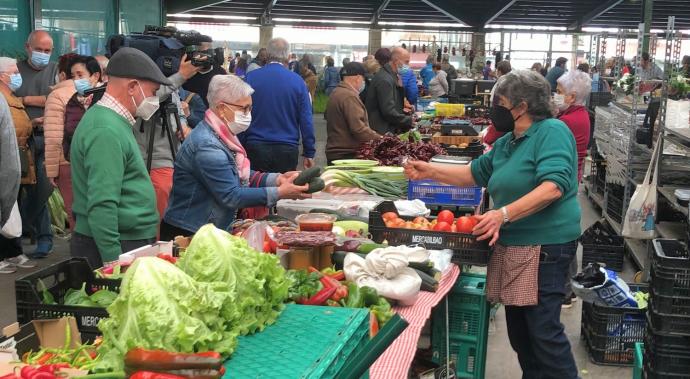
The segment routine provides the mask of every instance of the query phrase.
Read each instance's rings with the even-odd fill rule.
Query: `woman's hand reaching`
[[[404,174],[408,179],[415,180],[432,179],[435,174],[435,169],[431,163],[420,161],[409,161],[404,164]]]
[[[491,239],[488,245],[493,246],[498,241],[500,228],[503,224],[504,218],[502,212],[498,210],[491,210],[481,215],[475,216],[477,220],[479,220],[473,231],[473,235],[478,237],[477,240],[484,240]]]

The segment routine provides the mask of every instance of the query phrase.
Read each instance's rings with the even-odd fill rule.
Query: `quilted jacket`
[[[45,165],[48,178],[57,178],[60,164],[68,164],[64,157],[62,145],[63,141],[65,121],[65,113],[67,104],[70,99],[76,92],[73,80],[66,80],[57,84],[47,98],[45,106],[44,121],[45,151]]]

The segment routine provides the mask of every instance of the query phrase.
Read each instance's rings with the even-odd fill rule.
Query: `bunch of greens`
[[[309,273],[304,270],[288,270],[286,273],[286,277],[289,283],[288,298],[293,301],[298,302],[298,301],[308,299],[320,291],[324,287],[320,281],[320,276],[317,272]]]
[[[208,224],[199,229],[177,264],[179,268],[199,282],[210,282],[219,284],[232,295],[223,312],[227,329],[236,331],[243,335],[263,330],[265,326],[274,323],[281,311],[288,294],[289,284],[285,277],[285,272],[274,255],[260,253],[250,247],[246,241]]]
[[[79,290],[71,288],[68,289],[62,301],[62,305],[92,307],[107,307],[112,304],[118,295],[117,293],[106,289],[101,289],[90,295],[86,292],[86,283],[83,283],[81,288]],[[39,280],[38,288],[42,293],[42,303],[56,305],[57,303],[52,294],[48,291],[43,282]]]
[[[202,283],[195,280],[171,263],[155,257],[142,257],[137,259],[127,271],[122,282],[119,296],[107,309],[110,317],[101,321],[98,326],[103,335],[103,343],[99,350],[101,358],[96,371],[120,371],[123,367],[123,358],[126,352],[132,348],[159,349],[176,352],[216,351],[226,356],[232,353],[236,345],[237,331],[226,329],[224,316],[226,306],[231,303],[231,292],[228,288],[217,283]]]

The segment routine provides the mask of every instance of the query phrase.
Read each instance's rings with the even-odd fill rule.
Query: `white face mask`
[[[144,100],[138,105],[136,103],[133,96],[131,98],[134,105],[136,106],[135,117],[139,117],[146,121],[148,121],[156,112],[159,108],[160,104],[157,96],[145,97],[141,85],[137,82],[139,86],[142,96],[144,96]]]
[[[230,123],[224,115],[222,117],[231,133],[237,135],[247,130],[251,123],[252,118],[251,113],[245,115],[243,111],[234,111],[234,121]],[[229,108],[227,105],[223,104],[225,107]]]
[[[554,94],[553,100],[555,105],[557,106],[559,110],[563,110],[568,107],[567,106],[565,103],[565,95],[561,94]]]

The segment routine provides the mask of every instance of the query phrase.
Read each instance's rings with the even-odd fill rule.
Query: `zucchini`
[[[363,254],[367,254],[374,250],[375,249],[380,248],[384,248],[388,247],[388,245],[372,243],[364,243],[359,246],[357,250],[357,253]]]
[[[317,178],[313,178],[309,183],[308,191],[306,192],[310,194],[321,191],[325,188],[325,182],[319,177],[315,177]]]
[[[303,171],[294,179],[294,184],[299,186],[304,185],[311,182],[315,178],[319,177],[322,172],[322,168],[317,166],[310,168]]]
[[[436,292],[438,288],[438,281],[433,278],[425,273],[419,270],[415,270],[421,279],[422,281],[421,285],[420,290],[425,291],[432,292]]]
[[[334,251],[331,258],[336,270],[342,270],[344,265],[344,261],[347,254],[356,254],[362,258],[366,258],[366,255],[357,253],[352,253],[344,251]]]

